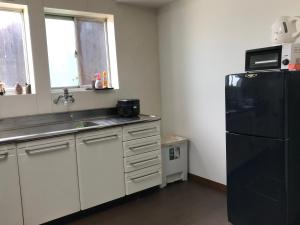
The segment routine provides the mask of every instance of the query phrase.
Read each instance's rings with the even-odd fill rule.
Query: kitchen
[[[271,46],[271,27],[275,20],[282,16],[295,16],[300,3],[290,0],[286,2],[254,1],[241,3],[235,0],[217,2],[200,0],[155,1],[71,0],[20,0],[8,1],[2,0],[1,8],[23,10],[25,27],[29,34],[27,38],[28,68],[31,78],[32,94],[16,95],[13,88],[0,97],[1,108],[0,113],[2,131],[6,124],[12,124],[14,120],[10,118],[39,115],[64,115],[63,122],[71,121],[72,116],[81,117],[72,113],[89,110],[113,108],[119,99],[140,99],[140,114],[155,115],[160,118],[161,134],[148,136],[164,136],[170,134],[176,134],[189,138],[189,174],[195,175],[186,182],[169,185],[164,189],[132,200],[128,199],[107,209],[102,209],[84,218],[86,224],[109,224],[132,223],[133,212],[127,216],[129,209],[136,210],[141,214],[138,224],[165,224],[169,217],[174,217],[179,224],[227,224],[226,193],[214,191],[214,187],[224,190],[226,183],[225,88],[225,75],[245,71],[245,50]],[[49,61],[45,14],[84,16],[113,16],[113,29],[110,47],[113,76],[110,81],[115,90],[90,90],[69,88],[69,93],[76,100],[72,103],[54,103],[57,98],[64,95],[62,88],[51,88]],[[62,209],[45,209],[46,212],[58,215],[35,220],[38,213],[25,213],[30,210],[39,210],[43,204],[37,203],[25,210],[24,203],[33,204],[32,193],[27,192],[28,199],[22,195],[22,204],[13,209],[20,211],[22,224],[36,224],[50,221],[72,214]],[[80,184],[76,170],[78,161],[74,147],[81,139],[71,141],[69,137],[58,142],[67,143],[73,150],[71,157],[74,163],[70,171],[73,175],[73,182]],[[122,147],[125,141],[124,129],[132,124],[126,122],[120,126],[113,127],[115,133],[107,135],[117,135]],[[152,214],[135,201],[143,203],[151,205],[151,200],[157,209]],[[22,155],[31,145],[24,146],[24,140],[18,140],[17,149]],[[19,167],[15,167],[15,176],[21,178],[17,183],[22,181],[22,173],[26,174],[18,160]],[[79,224],[82,217],[76,214],[73,222]],[[63,158],[52,158],[61,162],[56,165],[64,165]],[[79,189],[72,185],[74,194],[78,196]],[[44,168],[51,168],[53,162],[49,160]],[[164,205],[164,211],[158,213],[159,205]],[[80,211],[81,204],[75,203],[77,209],[72,211]],[[101,110],[97,116],[87,115],[94,118],[103,116]],[[22,190],[22,183],[20,192],[31,189],[31,185]],[[158,122],[150,116],[148,122]],[[82,135],[73,131],[67,135]],[[94,128],[88,129],[84,132],[94,132]],[[25,223],[25,214],[31,217]],[[46,183],[47,178],[41,175],[41,179]],[[125,171],[119,179],[125,179]],[[23,135],[31,132],[25,129]],[[30,185],[35,182],[24,182]],[[8,178],[5,171],[3,177]],[[179,210],[177,218],[175,210]],[[41,141],[45,138],[40,139],[32,141]],[[123,151],[121,157],[124,162]],[[162,203],[159,198],[165,199]],[[216,201],[210,200],[209,196]],[[205,184],[211,188],[207,189]]]

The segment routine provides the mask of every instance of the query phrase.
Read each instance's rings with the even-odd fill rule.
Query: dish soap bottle
[[[95,89],[102,89],[103,87],[102,81],[101,78],[101,74],[100,72],[97,76],[97,78],[95,84]]]

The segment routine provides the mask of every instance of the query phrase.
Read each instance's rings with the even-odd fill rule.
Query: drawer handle
[[[156,142],[152,142],[154,143],[150,143],[148,144],[142,145],[135,147],[129,147],[130,150],[135,151],[140,151],[146,149],[144,148],[155,147],[159,147],[159,144]]]
[[[69,143],[65,143],[65,144],[56,145],[47,147],[33,149],[29,149],[25,150],[26,153],[30,155],[45,153],[57,151],[63,150],[69,148]]]
[[[4,160],[4,159],[8,158],[9,153],[8,152],[4,152],[0,154],[0,160]]]
[[[158,172],[151,173],[147,175],[135,178],[132,178],[131,180],[136,183],[139,183],[152,178],[155,177],[160,174],[160,171],[156,171]]]
[[[153,157],[141,160],[142,161],[134,162],[130,162],[131,165],[135,167],[137,167],[150,164],[159,163],[160,163],[160,160],[158,156],[154,156],[156,157]]]
[[[86,144],[91,144],[96,143],[103,142],[111,140],[115,140],[118,139],[119,136],[117,135],[110,135],[112,136],[108,136],[99,138],[86,139],[82,141]]]
[[[138,135],[151,132],[155,131],[158,129],[155,127],[151,127],[153,128],[148,128],[140,130],[132,131],[128,131],[129,134],[134,135]]]

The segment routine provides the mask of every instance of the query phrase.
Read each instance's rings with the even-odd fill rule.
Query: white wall
[[[176,133],[187,137],[191,139],[190,154],[190,173],[225,184],[226,180],[225,118],[224,75],[244,71],[244,51],[248,49],[270,45],[271,26],[277,17],[285,15],[299,15],[300,1],[296,0],[275,1],[271,0],[253,0],[249,1],[233,0],[179,0],[161,9],[159,13],[159,36],[162,96],[162,112],[164,133]]]
[[[152,114],[160,114],[160,90],[158,48],[157,17],[156,11],[153,9],[140,8],[116,3],[112,0],[10,0],[6,2],[15,3],[28,4],[34,65],[34,70],[36,79],[37,95],[17,96],[6,96],[0,98],[0,118],[34,114],[47,113],[72,110],[78,110],[94,108],[111,107],[115,106],[117,99],[122,98],[141,98],[141,109],[143,113]],[[120,90],[101,93],[87,92],[74,92],[76,102],[69,107],[53,105],[52,100],[57,94],[51,94],[50,85],[45,32],[44,15],[44,7],[60,8],[72,10],[96,12],[115,15],[115,24],[117,53],[119,76]]]

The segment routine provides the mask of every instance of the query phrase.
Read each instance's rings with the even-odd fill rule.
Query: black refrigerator
[[[228,75],[225,79],[226,105],[226,139],[228,203],[228,219],[234,225],[300,225],[300,219],[300,72],[271,72],[249,73]]]

